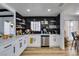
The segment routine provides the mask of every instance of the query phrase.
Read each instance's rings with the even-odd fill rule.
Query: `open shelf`
[[[33,34],[60,34],[60,14],[58,15],[53,17],[51,16],[52,17],[48,16],[43,16],[45,17],[41,16],[33,16],[25,17],[26,23],[26,29],[30,29]],[[40,26],[41,30],[42,31],[32,31],[31,28],[31,22],[40,22],[41,28]],[[43,32],[44,29],[48,32],[46,33]],[[47,24],[44,23],[47,22]]]
[[[18,30],[22,30],[22,34],[24,31],[24,33],[28,31],[29,29],[30,33],[31,34],[60,34],[60,14],[56,16],[32,16],[24,17],[17,13],[16,14],[16,32]],[[31,22],[35,23],[36,22],[40,22],[40,30],[33,30],[31,26]],[[26,34],[28,34],[27,32]],[[33,26],[34,26],[34,25],[33,24]],[[35,29],[36,29],[36,28],[35,27]]]
[[[18,13],[16,13],[16,31],[17,31],[21,30],[23,34],[23,32],[24,32],[26,28],[24,27],[26,27],[25,20],[23,17],[24,16],[22,16]]]

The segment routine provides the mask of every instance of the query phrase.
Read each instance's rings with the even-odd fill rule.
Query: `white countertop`
[[[61,35],[59,34],[24,34],[27,35]],[[24,36],[22,35],[16,35],[19,36]]]
[[[2,46],[9,43],[15,41],[13,40],[17,40],[17,38],[20,38],[24,36],[31,35],[60,35],[58,34],[28,34],[26,35],[18,35],[14,37],[7,39],[0,38],[0,46]]]
[[[2,46],[14,41],[16,38],[14,37],[6,39],[0,38],[0,46]]]
[[[10,38],[6,39],[0,38],[0,47],[4,45],[8,44],[16,40],[18,39],[16,38],[20,38],[26,35],[17,35],[17,36]]]
[[[17,35],[16,38],[19,38],[23,36],[24,35]]]

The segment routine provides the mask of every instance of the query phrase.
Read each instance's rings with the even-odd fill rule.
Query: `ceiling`
[[[69,15],[79,15],[79,7],[78,6],[79,6],[79,3],[6,3],[6,5],[8,5],[9,7],[12,7],[10,8],[11,10],[13,9],[16,10],[19,14],[21,14],[22,16],[55,16],[57,15],[63,11],[65,14],[69,14]],[[0,9],[5,8],[0,4]],[[27,9],[30,9],[30,12],[27,12]],[[48,9],[51,9],[51,11],[50,12],[48,12]],[[75,13],[78,12],[78,14]],[[7,7],[6,8],[7,8]],[[11,8],[12,8],[12,9]]]
[[[0,11],[0,15],[13,15],[13,13],[7,9],[8,11],[2,11],[4,12]],[[6,9],[3,5],[0,4],[0,9]]]
[[[19,13],[23,16],[55,16],[59,14],[61,10],[60,7],[63,5],[60,3],[8,3],[6,4],[13,8]],[[28,9],[30,9],[30,12],[25,11]],[[48,13],[48,9],[51,9],[50,13],[49,11]]]
[[[4,8],[0,3],[0,9],[3,9]]]
[[[63,7],[64,11],[63,9],[64,14],[71,15],[79,15],[79,14],[76,14],[78,12],[79,13],[79,6],[78,8],[79,4],[79,3],[67,3],[65,4],[64,5],[64,9]]]

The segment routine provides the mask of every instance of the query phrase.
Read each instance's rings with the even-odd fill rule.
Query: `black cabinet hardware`
[[[7,48],[11,46],[11,44],[8,45],[3,48]]]

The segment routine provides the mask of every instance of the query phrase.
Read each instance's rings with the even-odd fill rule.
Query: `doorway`
[[[65,48],[71,46],[72,44],[73,39],[74,41],[72,34],[72,32],[77,32],[78,34],[79,30],[79,21],[75,20],[67,20],[66,22],[65,20],[64,32],[65,45]]]

